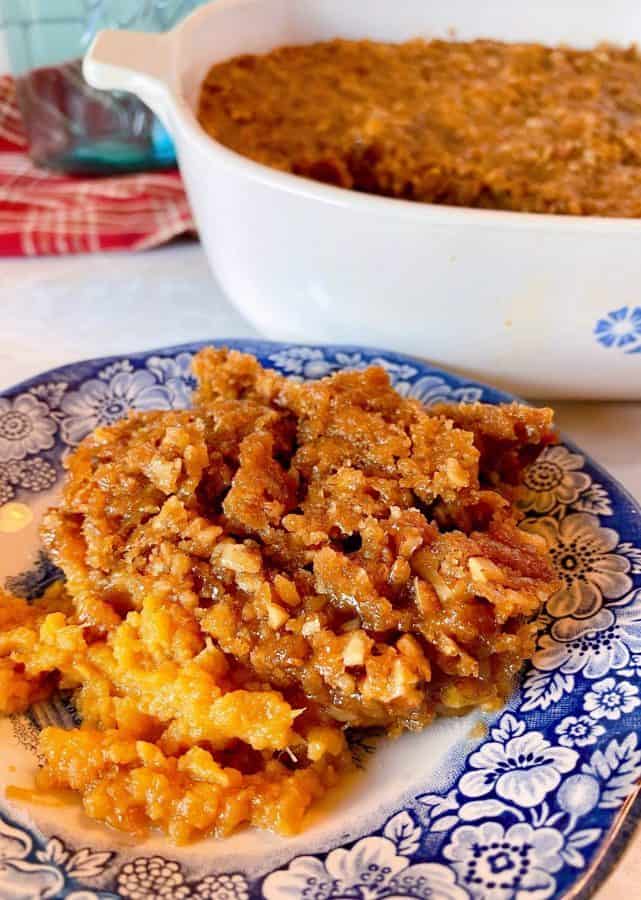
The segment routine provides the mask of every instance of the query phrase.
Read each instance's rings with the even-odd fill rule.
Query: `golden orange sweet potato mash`
[[[398,44],[338,39],[309,45],[281,47],[262,55],[244,55],[213,65],[202,86],[198,115],[202,127],[215,139],[236,151],[271,167],[357,191],[422,202],[525,212],[641,218],[641,54],[638,49],[601,45],[589,50],[489,40],[455,41],[417,39]]]
[[[226,835],[246,822],[286,834],[300,830],[306,811],[352,764],[347,739],[351,727],[420,730],[435,717],[502,703],[513,687],[515,675],[533,648],[534,617],[556,583],[539,538],[519,531],[512,497],[522,469],[552,437],[550,411],[515,406],[444,406],[430,410],[395,393],[384,370],[376,367],[301,384],[262,368],[252,356],[206,348],[194,360],[199,385],[191,410],[137,413],[92,433],[66,461],[68,472],[61,504],[47,514],[41,531],[45,546],[66,577],[31,604],[5,594],[0,597],[0,711],[14,713],[55,690],[72,691],[82,725],[72,730],[45,728],[39,741],[44,764],[36,779],[40,790],[70,788],[79,793],[88,815],[135,834],[158,826],[180,843],[207,834]]]

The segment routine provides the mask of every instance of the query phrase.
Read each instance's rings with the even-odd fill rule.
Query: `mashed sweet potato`
[[[192,410],[137,413],[93,432],[65,462],[68,470],[62,503],[45,516],[43,542],[67,578],[32,604],[4,595],[0,596],[0,712],[15,713],[56,689],[72,690],[82,726],[72,730],[45,728],[39,745],[46,764],[37,776],[40,788],[73,788],[92,817],[136,834],[156,825],[180,843],[205,834],[226,835],[245,822],[287,834],[300,830],[306,810],[351,766],[346,736],[351,726],[383,728],[391,734],[424,728],[434,717],[501,703],[513,688],[515,675],[533,648],[533,618],[556,585],[551,567],[536,537],[519,531],[511,498],[522,467],[552,438],[550,411],[514,406],[488,407],[477,404],[425,410],[418,401],[398,396],[381,368],[344,373],[303,385],[261,368],[252,356],[206,348],[194,361],[199,384]]]

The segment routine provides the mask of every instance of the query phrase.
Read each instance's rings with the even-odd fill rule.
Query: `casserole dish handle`
[[[88,84],[97,89],[124,91],[135,94],[156,114],[166,128],[171,132],[170,112],[171,102],[172,58],[171,33],[158,34],[119,30],[104,30],[97,34],[84,57],[83,66],[83,75]]]

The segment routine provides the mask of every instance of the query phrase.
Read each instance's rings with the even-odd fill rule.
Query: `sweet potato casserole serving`
[[[213,66],[202,87],[198,120],[212,138],[268,166],[359,191],[424,202],[517,211],[641,218],[641,56],[637,50],[603,45],[591,50],[480,40],[465,42],[417,39],[401,44],[340,40],[280,48],[261,56],[240,56]]]
[[[550,410],[475,404],[428,409],[394,392],[382,368],[344,373],[303,385],[261,368],[252,356],[207,348],[194,361],[199,384],[192,410],[135,413],[112,426],[97,428],[67,460],[68,473],[61,505],[47,514],[42,533],[50,554],[67,578],[31,604],[5,594],[0,601],[0,709],[16,713],[56,689],[71,691],[83,725],[70,731],[49,727],[41,733],[39,790],[69,788],[79,792],[88,815],[135,834],[157,825],[179,843],[206,834],[226,835],[245,822],[289,834],[301,828],[305,812],[352,763],[347,741],[352,727],[420,730],[437,716],[499,706],[513,688],[516,673],[533,649],[534,617],[556,584],[539,538],[517,530],[512,498],[521,470],[552,437]]]

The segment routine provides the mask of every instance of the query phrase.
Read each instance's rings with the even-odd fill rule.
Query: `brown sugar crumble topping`
[[[526,212],[623,217],[641,217],[641,56],[637,49],[604,45],[588,50],[482,40],[467,42],[416,39],[402,44],[336,40],[303,46],[282,47],[262,56],[240,56],[213,66],[202,85],[199,109],[199,122],[212,137],[236,151],[268,166],[358,191],[423,202]]]
[[[516,674],[533,649],[535,616],[557,583],[540,540],[519,530],[512,500],[521,471],[552,438],[551,410],[475,404],[430,409],[395,392],[382,368],[348,372],[302,385],[261,367],[251,355],[206,348],[194,360],[199,385],[191,410],[134,413],[113,425],[96,429],[65,461],[68,471],[61,504],[46,515],[42,531],[46,547],[67,578],[31,605],[7,595],[0,596],[0,711],[14,713],[58,689],[71,690],[83,725],[71,730],[45,728],[39,745],[46,764],[37,777],[41,790],[70,788],[80,793],[88,815],[133,833],[159,826],[180,843],[206,834],[227,835],[245,822],[287,834],[301,829],[306,811],[352,764],[346,737],[350,727],[420,730],[436,717],[501,704],[513,689]]]

